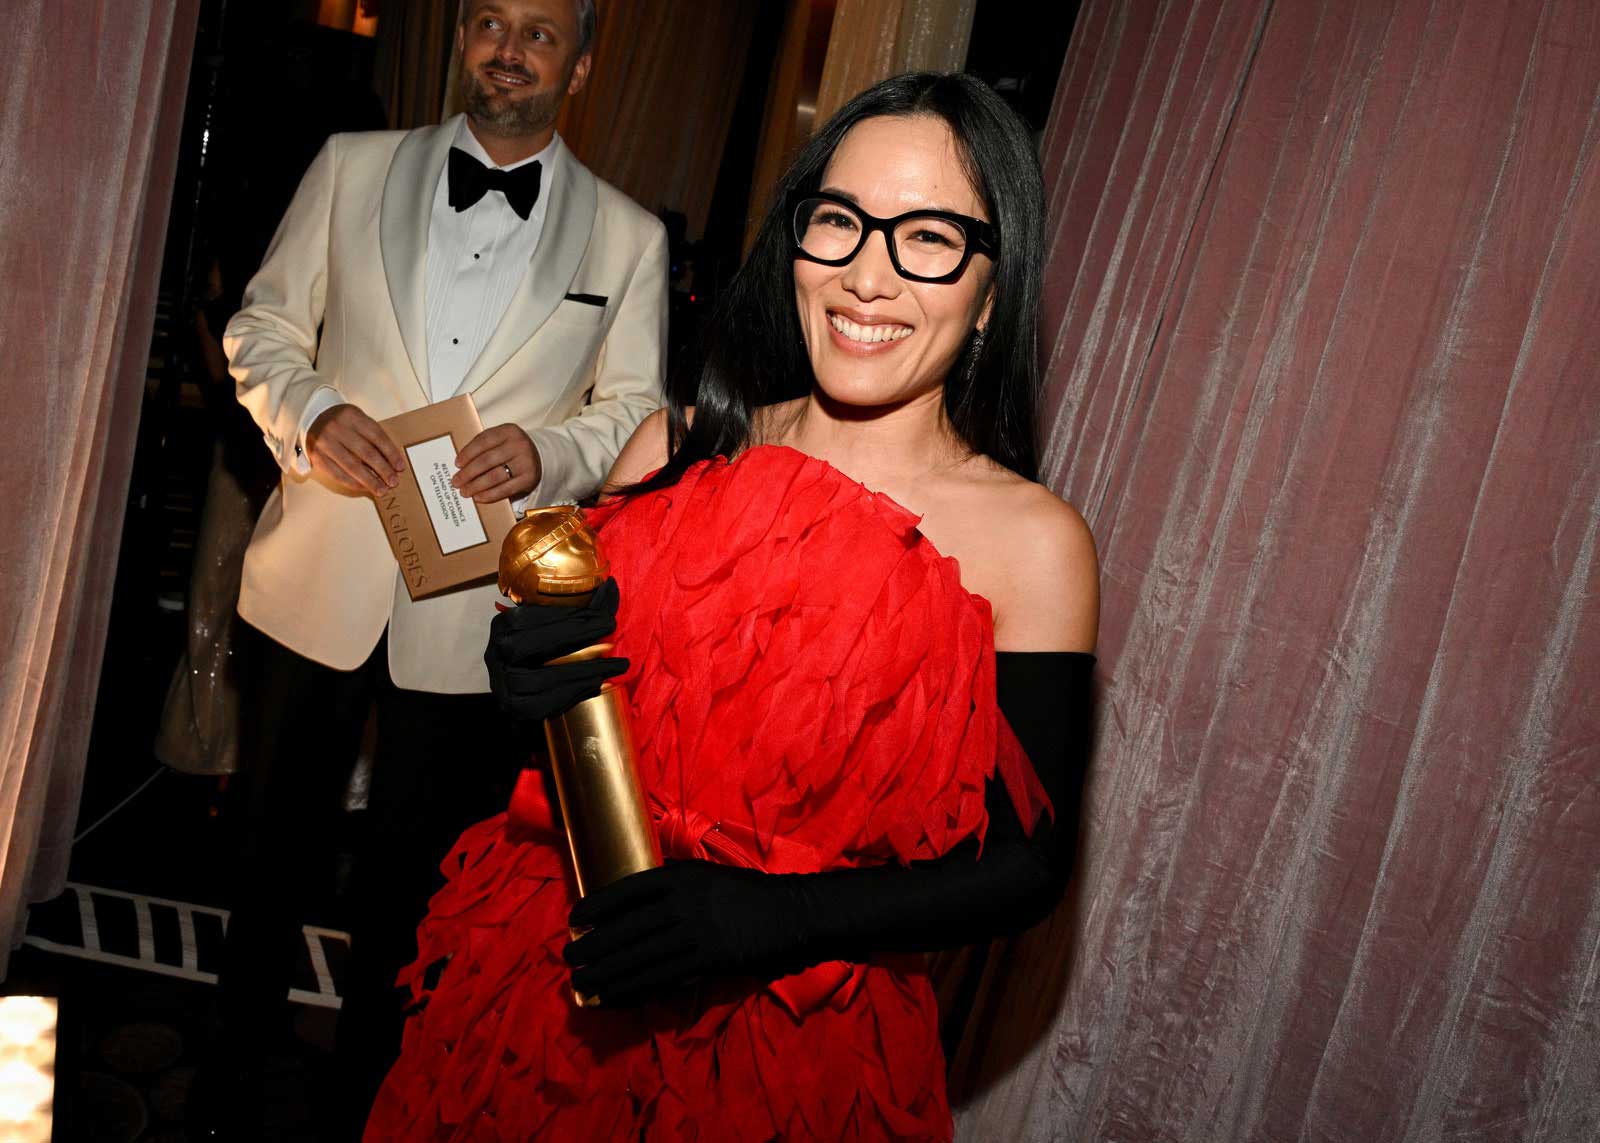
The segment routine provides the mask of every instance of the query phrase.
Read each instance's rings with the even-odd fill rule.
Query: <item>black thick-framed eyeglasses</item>
[[[844,266],[854,259],[873,232],[882,230],[891,262],[900,277],[918,282],[947,283],[960,279],[975,252],[997,258],[999,235],[996,225],[978,218],[940,210],[916,210],[885,219],[870,214],[846,197],[825,191],[791,192],[786,201],[793,256],[827,266]]]

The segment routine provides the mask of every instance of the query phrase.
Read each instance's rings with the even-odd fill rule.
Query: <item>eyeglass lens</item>
[[[939,277],[953,272],[961,263],[966,251],[967,235],[960,225],[935,216],[914,215],[900,221],[893,229],[893,247],[900,265],[909,274],[926,277]],[[847,206],[826,199],[806,199],[797,206],[794,222],[795,238],[802,250],[814,257],[831,261],[851,257],[860,246],[864,229],[861,217]]]

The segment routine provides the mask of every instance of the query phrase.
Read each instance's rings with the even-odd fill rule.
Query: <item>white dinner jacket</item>
[[[327,385],[378,420],[430,403],[423,291],[431,204],[458,123],[409,131],[334,135],[312,162],[223,340],[240,401],[254,417],[286,475],[264,509],[246,553],[238,612],[245,620],[299,654],[338,669],[353,669],[369,656],[387,626],[391,677],[402,687],[451,694],[488,690],[482,657],[496,593],[492,583],[413,602],[406,591],[372,501],[291,469],[301,415],[312,392]],[[632,429],[659,404],[666,334],[667,243],[661,222],[587,170],[557,141],[545,227],[528,273],[459,391],[471,393],[485,426],[513,422],[528,431],[542,458],[541,502],[583,499],[595,492]]]

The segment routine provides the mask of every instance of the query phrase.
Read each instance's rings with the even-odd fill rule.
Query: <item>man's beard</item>
[[[503,136],[518,136],[536,134],[548,128],[554,123],[563,98],[564,86],[520,100],[513,100],[492,89],[473,72],[462,72],[463,108],[476,125],[493,134]],[[511,74],[532,78],[519,69],[505,69]]]

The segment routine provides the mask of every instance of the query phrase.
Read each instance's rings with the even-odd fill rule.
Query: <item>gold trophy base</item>
[[[580,703],[545,724],[552,771],[565,825],[579,892],[581,897],[625,876],[659,866],[663,860],[638,775],[625,702],[620,691],[606,683],[598,695]],[[574,999],[580,1007],[596,1006],[600,999],[573,991]],[[586,648],[571,657],[594,657],[610,649]],[[573,939],[583,934],[573,928]]]

